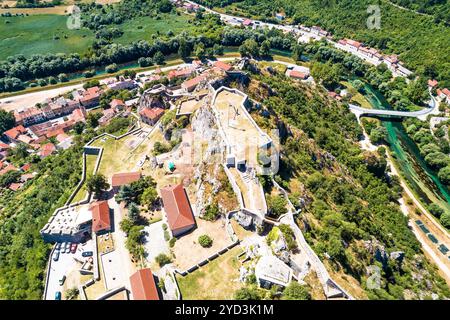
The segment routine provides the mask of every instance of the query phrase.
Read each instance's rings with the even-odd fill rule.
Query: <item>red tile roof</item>
[[[119,186],[131,184],[133,182],[138,181],[141,177],[141,173],[139,172],[131,172],[129,173],[118,173],[113,175],[112,178],[112,187],[119,187]]]
[[[39,154],[42,157],[46,157],[50,155],[57,150],[54,144],[52,143],[48,143],[43,145],[42,145],[40,149]]]
[[[252,24],[253,23],[252,20],[248,19],[245,19],[242,24],[245,26],[248,26]]]
[[[157,107],[155,108],[143,108],[145,109],[141,110],[140,115],[141,115],[151,120],[159,119],[158,118],[163,114],[164,114],[165,110],[161,108]]]
[[[232,69],[232,66],[224,62],[220,61],[215,61],[213,65],[218,68],[224,71],[228,71]]]
[[[182,83],[182,87],[187,90],[189,91],[189,90],[193,89],[201,82],[206,78],[206,77],[202,75],[186,81]]]
[[[348,39],[346,39],[346,43],[357,48],[359,48],[361,45],[361,43],[357,41]]]
[[[450,90],[446,88],[444,88],[443,90],[442,88],[442,93],[446,95],[446,96],[450,98]]]
[[[16,171],[17,169],[16,167],[11,164],[9,164],[9,165],[1,170],[0,171],[0,175],[6,174],[7,172],[12,171]]]
[[[429,79],[428,82],[428,84],[430,87],[434,87],[438,85],[438,82],[435,80]]]
[[[10,146],[7,144],[0,142],[0,150],[10,149]]]
[[[164,207],[169,225],[172,231],[174,231],[190,226],[195,225],[195,222],[192,210],[187,196],[183,186],[180,184],[175,186],[169,186],[161,189],[161,196],[163,201]]]
[[[131,292],[132,292],[133,300],[159,300],[159,296],[155,281],[151,271],[148,267],[147,269],[142,269],[134,273],[130,278]]]
[[[29,170],[31,168],[31,164],[29,163],[25,164],[20,168],[20,169],[25,172]]]
[[[19,135],[27,132],[27,130],[21,125],[20,125],[6,131],[3,133],[11,139],[16,139]]]
[[[85,122],[86,120],[85,115],[81,109],[76,109],[72,112],[71,117],[71,118],[75,123],[80,122]]]
[[[308,78],[308,74],[298,71],[292,70],[289,74],[290,77],[300,79],[304,79]]]
[[[95,234],[101,231],[108,231],[111,229],[110,214],[110,210],[107,201],[100,201],[96,202],[91,205],[90,209],[92,213],[92,230]]]
[[[19,189],[23,186],[23,183],[11,183],[9,187],[9,189],[13,191],[17,191]]]
[[[110,103],[110,107],[113,109],[117,108],[119,106],[125,106],[125,102],[124,104],[123,100],[117,99],[113,99]]]

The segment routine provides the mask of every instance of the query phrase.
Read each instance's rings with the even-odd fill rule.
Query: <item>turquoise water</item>
[[[437,176],[437,172],[430,168],[426,163],[414,141],[408,136],[400,120],[392,119],[382,119],[382,125],[387,129],[388,135],[388,140],[391,152],[397,163],[397,165],[408,184],[421,199],[425,204],[436,203],[450,211],[450,190],[444,185],[440,181]],[[379,109],[393,109],[382,95],[372,87],[366,84],[365,89],[366,93],[365,96],[374,108]]]

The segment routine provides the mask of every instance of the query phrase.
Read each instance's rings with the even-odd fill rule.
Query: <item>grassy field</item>
[[[67,28],[67,16],[56,14],[40,14],[34,15],[14,17],[0,17],[0,60],[4,60],[9,56],[20,54],[27,56],[34,54],[57,53],[85,53],[92,44],[94,40],[94,33],[89,29],[71,30]],[[188,24],[189,16],[185,15],[165,14],[159,19],[151,17],[141,17],[130,20],[119,26],[125,33],[115,41],[122,44],[128,44],[134,41],[143,40],[151,40],[153,34],[160,34],[164,35],[170,30],[175,34],[184,30],[188,30],[193,26]]]
[[[97,155],[87,155],[86,158],[86,169],[87,175],[93,174],[93,173],[97,159]],[[87,191],[85,190],[84,185],[83,185],[77,193],[71,203],[75,203],[80,201],[84,199],[87,195]]]
[[[152,34],[157,34],[166,35],[169,30],[173,32],[175,35],[184,30],[189,31],[193,26],[187,22],[191,17],[187,15],[161,14],[161,19],[157,19],[153,17],[140,17],[127,21],[120,26],[124,33],[120,38],[116,39],[116,43],[127,44],[135,41],[144,40],[151,40]]]
[[[240,265],[237,259],[237,255],[241,252],[241,247],[235,247],[223,255],[190,274],[184,277],[177,275],[177,280],[183,300],[218,300],[222,299],[227,300],[232,299],[234,292],[240,288],[241,284],[239,281],[239,269]]]
[[[70,53],[75,52],[84,53],[92,43],[94,39],[92,31],[86,29],[76,30],[69,30],[66,25],[67,17],[60,15],[33,15],[22,17],[0,17],[0,60],[4,60],[9,56],[19,54],[23,54],[28,57],[34,54],[57,53]]]

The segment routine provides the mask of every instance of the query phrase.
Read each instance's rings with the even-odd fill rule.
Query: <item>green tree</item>
[[[449,186],[450,184],[450,167],[448,164],[447,166],[440,169],[438,173],[438,176],[439,178],[442,182],[443,183]]]
[[[428,210],[429,210],[431,214],[438,218],[440,218],[443,213],[444,213],[444,209],[440,207],[440,206],[434,203],[433,203],[428,206]]]
[[[294,61],[301,61],[301,59],[304,49],[304,47],[298,44],[293,45],[292,54],[291,56]]]
[[[86,184],[86,188],[89,193],[93,193],[96,198],[100,197],[102,193],[110,188],[110,186],[105,176],[101,174],[94,174],[96,175],[89,176],[87,179]]]
[[[2,134],[6,131],[14,127],[15,125],[15,118],[13,113],[12,112],[8,112],[2,109],[0,109],[0,134]]]
[[[184,61],[186,59],[191,55],[191,50],[190,46],[184,38],[183,36],[180,40],[179,45],[178,53]]]
[[[194,50],[194,54],[198,59],[202,60],[205,56],[205,48],[204,44],[200,42],[201,43],[196,44]]]
[[[440,222],[444,227],[449,228],[450,228],[450,214],[449,212],[445,212],[445,213],[441,215],[440,220]]]
[[[128,218],[135,224],[139,221],[140,217],[140,210],[138,206],[134,203],[130,203],[127,208],[128,212]]]
[[[172,259],[167,255],[163,253],[162,253],[155,257],[155,260],[158,264],[161,267],[172,262]]]
[[[158,65],[163,65],[165,62],[165,58],[162,52],[161,51],[157,51],[154,55],[152,59],[153,59],[154,63]]]
[[[262,299],[261,295],[255,287],[251,286],[252,287],[245,287],[237,290],[234,294],[234,299],[237,300],[260,300]]]
[[[259,49],[259,55],[262,57],[266,57],[270,56],[270,46],[271,48],[270,41],[268,40],[264,40],[261,44],[261,45]]]
[[[141,203],[145,205],[147,205],[147,207],[151,207],[155,203],[158,198],[158,194],[156,190],[153,186],[151,186],[147,188],[142,195],[141,199]]]
[[[301,285],[296,281],[291,281],[288,286],[284,289],[282,297],[283,300],[310,300],[311,296],[306,287]]]
[[[288,210],[287,211],[286,205],[287,207],[287,200],[282,196],[276,195],[278,196],[269,196],[267,200],[268,208],[272,215],[276,217],[280,217],[281,215],[286,214]]]
[[[204,235],[199,236],[198,241],[201,246],[205,248],[207,247],[211,247],[213,242],[213,241],[208,235],[204,234]]]

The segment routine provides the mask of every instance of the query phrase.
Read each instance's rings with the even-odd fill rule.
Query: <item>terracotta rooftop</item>
[[[142,115],[149,119],[153,120],[156,119],[163,114],[165,110],[161,108],[157,107],[155,108],[145,108],[141,110],[140,115]]]
[[[201,82],[206,79],[206,77],[202,75],[186,81],[182,83],[182,87],[188,90],[194,88]]]
[[[169,225],[172,231],[194,225],[195,222],[192,210],[186,193],[182,184],[173,186],[169,186],[161,189],[161,195],[163,202]]]
[[[159,300],[159,296],[155,281],[151,271],[148,267],[147,269],[142,269],[134,273],[130,278],[131,292],[132,292],[133,300]]]
[[[117,187],[130,184],[133,182],[138,181],[141,177],[141,173],[139,172],[132,172],[128,173],[118,173],[113,175],[112,178],[112,187]]]
[[[51,143],[47,143],[47,144],[41,146],[39,153],[40,156],[42,157],[46,157],[50,155],[54,152],[56,151],[56,149],[55,145]]]
[[[214,67],[216,67],[224,71],[228,71],[232,69],[232,66],[224,62],[220,61],[216,61],[215,63],[214,61]]]
[[[11,139],[16,139],[19,135],[27,132],[27,130],[21,125],[20,125],[6,131],[3,133]]]
[[[93,203],[90,208],[90,209],[92,213],[92,232],[97,233],[101,231],[108,231],[111,229],[110,218],[110,212],[109,208],[108,203],[107,201],[100,201]]]
[[[6,174],[7,172],[12,171],[16,171],[17,169],[16,167],[11,164],[9,164],[9,165],[1,170],[0,171],[0,175]]]

